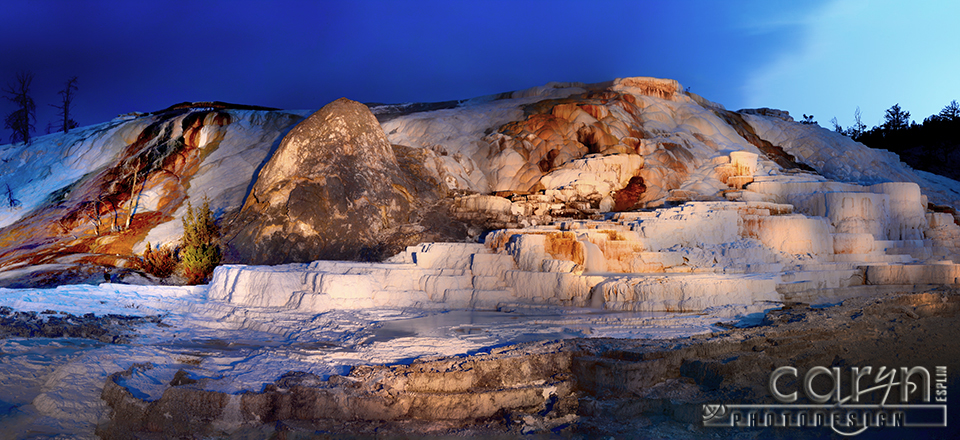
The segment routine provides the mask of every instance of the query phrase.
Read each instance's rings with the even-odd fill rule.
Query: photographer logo
[[[947,427],[947,367],[938,365],[932,371],[922,366],[892,368],[854,367],[845,372],[839,367],[816,366],[804,372],[788,365],[776,369],[771,373],[768,383],[768,391],[778,403],[772,404],[706,404],[702,406],[703,426],[708,427],[734,427],[745,428],[768,427],[805,428],[829,428],[840,435],[853,436],[875,427]]]

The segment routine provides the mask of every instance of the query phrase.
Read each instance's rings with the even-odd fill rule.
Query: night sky
[[[856,0],[785,2],[764,0],[752,1],[397,1],[21,1],[1,0],[0,5],[0,85],[12,84],[17,71],[33,71],[38,136],[56,119],[57,92],[71,75],[79,78],[73,113],[80,125],[95,124],[132,111],[155,111],[179,102],[213,100],[291,109],[316,109],[342,96],[363,102],[424,102],[462,99],[537,86],[552,81],[600,82],[628,75],[675,78],[692,91],[732,109],[764,106],[787,110],[798,119],[806,112],[828,127],[831,116],[848,126],[858,105],[868,126],[878,125],[885,109],[898,102],[918,122],[960,96],[960,2],[880,2]],[[3,99],[0,112],[5,115],[15,107]],[[1,130],[2,142],[7,142],[11,131]]]

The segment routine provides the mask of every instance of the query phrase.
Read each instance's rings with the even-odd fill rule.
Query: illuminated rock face
[[[571,102],[560,100],[550,108],[550,102],[532,108],[535,112],[524,120],[511,123],[500,128],[498,132],[485,138],[486,146],[478,154],[481,169],[486,171],[493,191],[513,191],[526,192],[537,189],[541,179],[547,176],[547,180],[541,184],[548,188],[557,177],[550,178],[554,169],[589,154],[635,154],[639,140],[644,138],[641,121],[630,116],[639,112],[632,100],[612,92],[606,92]],[[622,187],[623,183],[617,181],[615,187]],[[616,117],[613,112],[621,114]]]
[[[569,190],[579,192],[578,196],[595,204],[625,187],[633,176],[643,177],[646,186],[641,202],[650,202],[673,197],[714,197],[726,186],[717,176],[715,158],[730,150],[757,150],[716,114],[718,106],[694,95],[684,93],[677,81],[652,78],[624,78],[608,84],[558,86],[550,89],[539,88],[510,94],[508,99],[472,100],[451,109],[405,115],[385,121],[383,127],[392,143],[441,151],[455,159],[438,163],[437,171],[451,189],[467,189],[483,193],[498,192],[526,193],[541,190]],[[626,159],[620,156],[642,156],[642,160]],[[583,159],[593,162],[585,168]]]
[[[277,150],[259,173],[243,208],[231,228],[233,235],[227,244],[237,260],[260,264],[309,261],[321,258],[352,259],[379,259],[383,250],[403,246],[400,226],[413,223],[419,204],[435,202],[439,197],[435,181],[418,179],[403,170],[376,119],[365,105],[342,98],[329,104],[299,124],[285,136]]]
[[[601,84],[560,84],[467,101],[441,110],[403,114],[381,123],[391,143],[440,152],[434,168],[448,188],[486,193],[503,192],[523,193],[549,190],[583,191],[576,185],[593,184],[600,201],[624,188],[632,175],[624,176],[619,156],[642,155],[641,165],[628,171],[644,179],[645,188],[639,206],[651,207],[692,200],[719,200],[728,188],[730,176],[737,189],[751,183],[754,178],[789,171],[805,170],[820,174],[837,184],[847,182],[868,185],[897,182],[915,182],[932,203],[953,206],[960,202],[949,181],[904,167],[890,152],[874,150],[820,127],[796,123],[786,112],[768,109],[731,111],[684,90],[676,81],[653,78],[624,78]],[[605,158],[595,163],[611,168],[586,170],[576,163],[585,158]],[[619,173],[620,181],[603,177],[606,173]],[[579,173],[577,180],[569,177],[573,171]],[[608,187],[589,182],[608,182]]]

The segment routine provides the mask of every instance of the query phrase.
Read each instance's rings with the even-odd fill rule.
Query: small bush
[[[148,241],[145,251],[139,259],[140,269],[147,273],[164,279],[174,273],[178,263],[170,246],[159,246],[154,249]]]
[[[188,284],[201,284],[207,282],[214,269],[221,262],[220,233],[209,207],[209,202],[206,198],[201,208],[196,211],[189,202],[186,215],[182,218],[184,231],[181,241],[180,259],[183,274]]]

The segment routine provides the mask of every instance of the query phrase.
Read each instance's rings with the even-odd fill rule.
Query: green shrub
[[[188,284],[199,284],[207,282],[214,269],[221,262],[220,235],[219,227],[215,222],[209,207],[209,201],[205,199],[201,209],[195,210],[189,202],[186,215],[182,218],[184,233],[181,239],[180,258],[182,272]]]
[[[148,241],[145,250],[143,254],[138,260],[141,270],[147,273],[164,279],[174,273],[178,263],[170,246],[159,246],[154,249]]]

